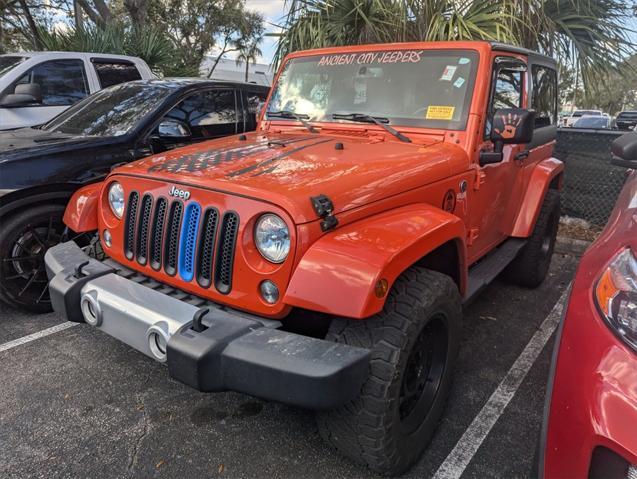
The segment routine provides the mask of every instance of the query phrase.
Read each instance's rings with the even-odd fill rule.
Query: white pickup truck
[[[129,81],[153,78],[154,75],[146,63],[139,58],[118,55],[68,52],[30,52],[0,55],[0,130],[4,130],[33,126],[45,123],[84,97],[109,86]]]

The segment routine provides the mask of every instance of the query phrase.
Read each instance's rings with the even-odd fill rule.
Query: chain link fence
[[[604,226],[613,208],[619,193],[626,179],[626,169],[610,165],[610,151],[611,143],[625,132],[570,129],[565,128],[559,130],[554,156],[564,162],[565,166],[564,187],[562,197],[562,214],[570,217],[582,219],[597,227]]]

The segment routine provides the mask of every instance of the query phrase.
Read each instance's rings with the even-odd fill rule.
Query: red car
[[[630,479],[637,478],[637,172],[631,171],[604,232],[583,256],[572,287],[570,298],[557,338],[549,382],[544,422],[540,446],[540,478],[548,479],[579,478]],[[637,132],[629,133],[613,143],[613,163],[637,171]]]

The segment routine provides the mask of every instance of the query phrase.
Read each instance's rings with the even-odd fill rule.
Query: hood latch
[[[321,195],[310,197],[313,208],[318,216],[324,220],[320,223],[322,232],[328,231],[334,228],[338,225],[338,219],[333,215],[334,207],[332,201],[325,194],[319,194]]]

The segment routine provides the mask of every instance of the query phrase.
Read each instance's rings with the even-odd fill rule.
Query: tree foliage
[[[541,51],[555,57],[567,66],[578,62],[584,82],[588,85],[601,75],[615,71],[624,58],[634,50],[627,24],[634,14],[635,0],[614,0],[288,0],[289,7],[275,60],[280,61],[285,54],[297,50],[340,45],[410,41],[453,40],[496,40]]]
[[[199,67],[204,56],[217,46],[222,45],[223,54],[237,49],[238,42],[249,44],[260,38],[264,31],[262,15],[245,9],[245,0],[0,0],[0,51],[14,51],[23,49],[42,50],[88,51],[139,56],[145,60],[154,71],[167,76],[199,76]],[[60,22],[64,28],[59,28]]]

